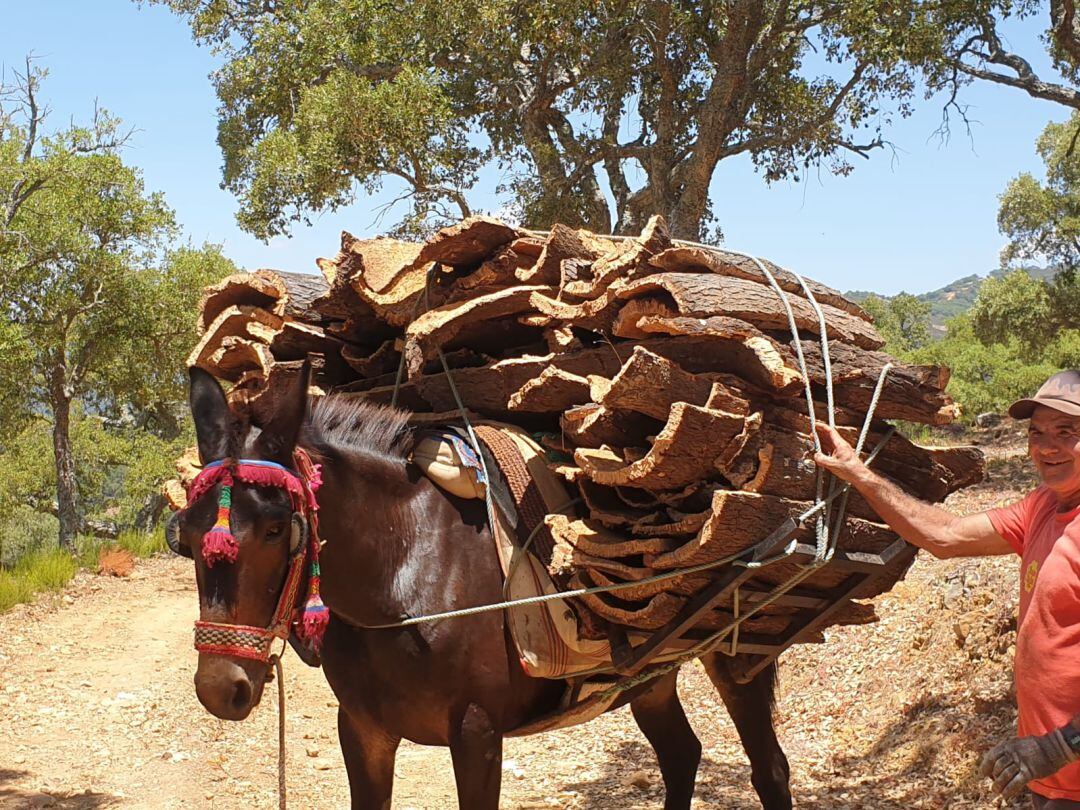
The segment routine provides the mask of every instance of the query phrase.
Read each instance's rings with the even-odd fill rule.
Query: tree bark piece
[[[664,271],[688,272],[702,271],[740,278],[768,285],[768,279],[752,259],[717,248],[708,249],[689,246],[676,245],[654,257],[650,262],[652,266]],[[810,279],[804,279],[811,293],[819,303],[828,304],[869,322],[871,318],[862,308],[833,289]],[[806,293],[793,273],[766,260],[761,260],[767,269],[772,273],[781,289],[805,299]]]
[[[542,413],[560,413],[571,407],[589,402],[590,390],[588,381],[583,377],[549,366],[536,378],[527,382],[517,391],[513,393],[508,401],[509,410],[519,412]]]
[[[187,365],[201,367],[212,373],[216,373],[216,365],[212,358],[222,348],[225,341],[230,338],[252,341],[268,345],[280,330],[284,322],[282,318],[259,307],[243,305],[229,307],[221,312],[208,327],[187,359]],[[234,382],[237,376],[227,378]]]
[[[562,262],[569,259],[584,260],[590,264],[603,255],[613,249],[613,243],[608,240],[603,240],[588,231],[573,229],[561,224],[555,224],[534,264],[517,271],[516,276],[520,282],[528,284],[565,285],[561,272]]]
[[[247,306],[260,308],[274,312],[279,300],[284,293],[283,287],[264,277],[253,273],[242,272],[227,276],[219,282],[204,289],[199,306],[200,312],[198,323],[200,334],[206,332],[212,322],[220,316],[222,312],[235,306]]]
[[[886,363],[894,363],[887,375],[875,416],[882,419],[901,419],[936,425],[948,424],[959,416],[959,409],[944,391],[950,376],[949,370],[941,366],[918,366],[899,363],[883,352],[862,351],[842,343],[830,343],[830,355],[836,400],[849,408],[865,413],[870,404],[881,370]],[[812,380],[818,387],[824,387],[825,381],[820,342],[803,341],[803,350]]]
[[[649,558],[646,564],[658,570],[669,570],[713,561],[742,552],[768,536],[785,519],[798,516],[810,507],[809,503],[753,493],[733,491],[719,491],[714,494],[711,515],[696,537],[675,551]],[[884,550],[896,540],[896,535],[883,525],[855,518],[849,518],[838,540],[838,549],[876,553]],[[814,543],[812,528],[804,528],[795,537],[801,542]]]
[[[667,292],[681,315],[702,318],[717,316],[732,317],[747,321],[762,329],[789,330],[789,322],[781,300],[771,288],[743,278],[705,274],[668,272],[631,281],[617,289],[616,297],[626,299]],[[883,341],[870,323],[828,304],[821,304],[829,337],[853,343],[863,348],[876,349],[883,345]],[[793,296],[789,299],[796,325],[802,333],[820,334],[820,325],[817,315],[805,299]]]
[[[574,452],[574,459],[590,478],[598,483],[648,489],[675,489],[706,478],[716,473],[714,461],[732,441],[742,433],[745,423],[743,416],[708,409],[680,402],[673,405],[667,422],[644,458],[629,463],[610,451],[580,448]]]
[[[637,320],[634,332],[646,335],[679,335],[717,338],[728,350],[728,370],[743,377],[750,383],[764,389],[787,393],[793,392],[802,383],[802,375],[793,354],[784,351],[778,342],[764,334],[750,323],[739,319],[720,316],[705,318],[673,317],[647,315]]]
[[[499,248],[523,236],[521,232],[496,219],[483,216],[474,216],[454,225],[442,229],[424,243],[413,264],[424,265],[434,262],[454,266],[468,266],[478,264],[493,254]]]
[[[416,376],[424,360],[437,356],[436,349],[455,345],[454,341],[459,338],[466,343],[471,338],[476,342],[479,332],[490,333],[492,321],[529,310],[531,296],[535,293],[553,292],[553,288],[536,286],[520,286],[506,289],[462,302],[447,304],[430,310],[418,316],[406,329],[405,357],[410,377]]]
[[[676,364],[638,345],[614,378],[609,381],[602,378],[594,378],[591,394],[593,401],[607,408],[635,411],[665,421],[676,400],[705,407],[712,399],[715,408],[739,415],[746,415],[749,411],[749,403],[731,383],[733,379],[728,376],[724,382],[715,375],[696,375],[684,371]]]
[[[570,282],[563,287],[568,294],[588,299],[597,298],[613,281],[632,279],[649,272],[648,262],[654,256],[671,246],[670,230],[664,218],[655,214],[647,223],[640,236],[635,239],[624,242],[613,251],[597,259],[592,268],[592,279]]]

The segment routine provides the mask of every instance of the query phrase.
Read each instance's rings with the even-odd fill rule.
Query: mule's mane
[[[313,440],[341,449],[362,450],[389,458],[401,459],[408,450],[411,431],[408,425],[409,412],[394,408],[345,397],[330,395],[318,399],[312,406],[310,424]]]

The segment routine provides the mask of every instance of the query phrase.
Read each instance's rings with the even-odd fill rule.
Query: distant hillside
[[[945,332],[945,321],[968,310],[973,304],[984,277],[977,274],[973,274],[956,280],[939,289],[915,296],[921,301],[931,303],[930,316],[931,328],[934,336],[942,336]],[[1022,268],[1034,278],[1050,280],[1056,272],[1056,268],[1030,267]],[[844,292],[844,296],[859,303],[874,292],[861,290]],[[1006,271],[997,269],[990,272],[987,276],[998,277],[1004,275]],[[880,296],[886,299],[890,296]]]

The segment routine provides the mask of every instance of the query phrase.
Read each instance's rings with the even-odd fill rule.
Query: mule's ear
[[[190,384],[189,401],[196,431],[200,460],[204,464],[229,456],[230,428],[232,419],[224,392],[215,378],[203,369],[196,367],[189,367]]]
[[[287,466],[292,466],[292,457],[302,427],[307,415],[308,401],[308,393],[311,375],[311,358],[306,358],[292,384],[274,404],[273,411],[263,425],[255,446],[261,458],[274,461]]]

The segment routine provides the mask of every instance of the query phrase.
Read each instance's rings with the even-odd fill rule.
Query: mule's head
[[[216,484],[172,517],[166,532],[172,550],[194,559],[200,604],[200,622],[214,625],[209,637],[222,639],[221,648],[208,650],[204,635],[195,676],[197,696],[206,709],[221,719],[243,720],[260,700],[270,666],[264,657],[237,654],[230,631],[216,628],[223,625],[267,629],[272,623],[294,555],[303,553],[306,525],[287,492],[279,487],[258,485],[235,479],[231,488],[231,504],[222,504],[222,484]],[[224,459],[226,467],[239,458],[293,466],[293,453],[306,412],[309,367],[306,363],[290,392],[277,406],[274,415],[258,428],[231,411],[223,391],[213,376],[197,368],[190,369],[190,404],[196,430],[200,460],[204,466]],[[210,530],[232,533],[225,555],[218,550]]]

